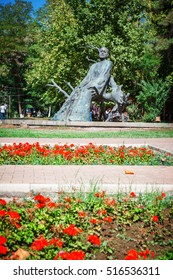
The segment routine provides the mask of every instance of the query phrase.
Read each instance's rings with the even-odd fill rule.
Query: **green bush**
[[[134,104],[128,105],[126,109],[129,115],[130,120],[135,121],[140,119],[140,111],[137,105],[138,104],[132,103]]]
[[[156,81],[150,82],[142,80],[140,84],[139,85],[141,86],[141,90],[138,95],[137,100],[143,111],[143,120],[148,122],[152,121],[156,121],[155,120],[156,117],[161,115],[163,109],[168,98],[169,90],[169,83],[165,82],[160,79]]]

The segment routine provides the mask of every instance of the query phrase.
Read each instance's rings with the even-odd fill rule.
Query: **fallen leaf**
[[[125,174],[134,174],[134,172],[129,170],[125,170]]]
[[[29,252],[24,250],[21,248],[20,248],[14,253],[13,257],[18,260],[26,260],[26,258],[28,258],[30,254]]]

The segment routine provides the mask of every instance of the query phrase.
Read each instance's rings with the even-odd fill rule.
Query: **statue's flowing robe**
[[[54,115],[53,120],[66,121],[90,121],[90,110],[92,95],[95,94],[103,95],[105,93],[110,80],[112,67],[112,62],[108,60],[103,60],[92,64],[86,76],[79,85],[73,90],[71,94],[66,100],[58,112]]]

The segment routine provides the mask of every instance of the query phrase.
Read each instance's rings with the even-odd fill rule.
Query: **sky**
[[[32,3],[34,10],[36,10],[41,7],[45,4],[46,0],[26,0],[24,1],[31,2]],[[0,0],[0,4],[7,4],[11,2],[11,4],[14,4],[15,2],[15,0]]]

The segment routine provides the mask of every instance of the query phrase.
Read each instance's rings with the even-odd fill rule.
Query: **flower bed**
[[[90,143],[87,145],[74,146],[73,144],[69,145],[55,145],[52,147],[49,145],[42,145],[42,146],[38,143],[33,144],[25,143],[24,144],[20,143],[19,144],[13,143],[13,145],[5,145],[0,148],[0,165],[9,164],[30,164],[37,165],[35,164],[46,165],[68,165],[72,164],[89,165],[101,165],[99,164],[110,165],[173,165],[173,158],[170,154],[166,153],[159,153],[145,147],[129,147],[121,146],[117,148],[103,145],[97,146],[92,143]]]
[[[120,193],[115,196],[107,196],[104,191],[86,194],[79,193],[67,196],[65,193],[59,193],[55,199],[38,194],[26,200],[20,200],[14,199],[8,202],[4,199],[0,199],[0,259],[12,260],[14,259],[49,260],[99,260],[104,259],[108,260],[115,259],[135,260],[142,259],[173,259],[173,233],[172,229],[173,219],[173,206],[172,195],[167,195],[164,193],[149,193],[136,195],[134,192],[127,194]]]

